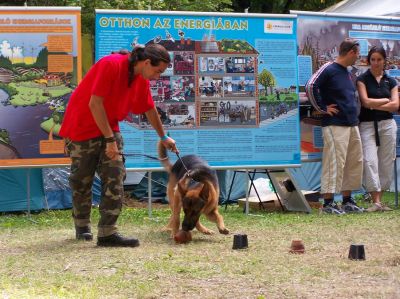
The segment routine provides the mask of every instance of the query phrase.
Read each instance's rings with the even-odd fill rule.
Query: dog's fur
[[[184,211],[184,217],[181,228],[185,231],[190,231],[196,226],[197,230],[205,234],[212,234],[213,232],[202,225],[199,220],[201,214],[203,214],[210,220],[216,223],[218,229],[221,234],[227,234],[230,232],[225,228],[223,218],[218,211],[219,187],[216,172],[209,167],[205,161],[194,155],[188,155],[181,157],[182,161],[178,159],[173,166],[168,158],[166,149],[160,141],[158,147],[158,152],[160,160],[169,175],[169,179],[167,189],[167,193],[170,207],[172,211],[171,217],[167,229],[172,230],[171,235],[173,238],[178,231],[180,226],[180,214],[182,207]]]

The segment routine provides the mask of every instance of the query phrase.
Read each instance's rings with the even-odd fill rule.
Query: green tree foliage
[[[264,88],[266,93],[269,86],[270,90],[270,94],[272,94],[272,89],[275,85],[276,87],[276,81],[274,77],[271,72],[270,72],[265,69],[258,75],[258,83],[261,84]]]
[[[45,46],[45,48],[41,49],[39,53],[38,54],[37,59],[34,65],[35,67],[42,68],[47,68],[48,54],[48,50]]]
[[[82,33],[87,33],[94,34],[95,16],[95,9],[110,9],[133,10],[153,10],[176,11],[202,11],[223,12],[232,11],[232,0],[204,0],[200,1],[192,0],[28,0],[26,1],[29,6],[76,6],[81,7],[81,13]],[[21,0],[13,1],[0,1],[0,5],[24,5],[25,1]]]
[[[5,142],[10,144],[10,140],[8,131],[4,129],[0,129],[0,141],[1,139]]]
[[[25,2],[30,6],[76,6],[81,7],[81,12],[82,32],[87,33],[94,34],[94,27],[95,9],[110,9],[133,10],[145,10],[184,11],[224,12],[242,12],[249,7],[249,12],[256,13],[289,13],[290,10],[295,10],[318,11],[340,2],[340,0],[278,0],[271,1],[261,0],[203,0],[199,1],[195,0],[16,0],[0,1],[0,5],[5,6],[22,6]]]
[[[290,10],[315,11],[320,11],[337,3],[342,0],[276,0],[272,1],[258,0],[232,0],[232,4],[234,11],[241,12],[248,8],[248,12],[255,13],[280,13],[286,14],[290,12]]]
[[[51,114],[53,115],[51,116],[53,120],[54,124],[61,124],[61,123],[63,119],[63,113],[58,112],[60,111],[55,111]]]
[[[0,55],[0,67],[10,69],[12,69],[12,64],[9,58],[5,57],[2,55]]]

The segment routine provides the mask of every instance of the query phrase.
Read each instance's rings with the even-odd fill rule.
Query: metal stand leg
[[[148,210],[149,218],[153,217],[152,216],[152,173],[150,170],[148,173]]]
[[[30,199],[31,195],[30,188],[30,168],[27,168],[27,215],[30,216],[31,216],[30,209]]]
[[[265,208],[260,196],[257,189],[254,184],[254,180],[256,173],[262,173],[257,171],[255,168],[252,172],[252,173],[251,177],[249,172],[248,175],[248,176],[250,180],[249,195],[252,187],[254,190],[259,200],[259,204],[262,209],[265,210]]]
[[[230,200],[231,193],[233,186],[234,181],[236,176],[236,171],[234,171],[230,186],[227,198],[224,203],[225,203],[225,211],[227,208],[227,206]]]
[[[272,180],[268,170],[266,168],[266,173],[273,189],[273,191],[275,194],[282,210],[283,211],[285,210],[280,198],[276,190],[276,188],[273,182],[273,180]]]
[[[394,174],[395,190],[395,207],[398,208],[398,189],[397,172],[397,156],[394,163]]]
[[[245,189],[247,190],[246,195],[245,212],[247,216],[249,213],[249,196],[250,192],[249,183],[250,178],[248,170],[246,168],[246,179],[247,177],[246,184],[247,188]]]

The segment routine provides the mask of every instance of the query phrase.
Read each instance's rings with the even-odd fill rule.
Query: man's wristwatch
[[[105,142],[108,143],[112,143],[116,141],[116,138],[113,136],[111,137],[104,138]]]

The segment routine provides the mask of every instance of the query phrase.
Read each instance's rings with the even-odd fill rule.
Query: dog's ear
[[[205,184],[203,183],[198,183],[198,187],[197,187],[200,193],[202,191]]]
[[[203,198],[207,200],[207,201],[211,199],[210,198],[216,197],[215,189],[213,188],[211,184],[203,184],[203,186],[201,190],[201,194]]]
[[[186,193],[182,193],[180,194],[184,194],[189,197],[195,198],[199,198],[203,191],[204,185],[203,183],[196,183],[196,186],[186,187],[186,189],[181,188],[179,191],[180,192],[184,191]],[[179,189],[179,186],[178,187]]]
[[[184,194],[186,194],[187,190],[187,179],[185,178],[181,178],[183,179],[180,179],[177,185],[179,193],[183,195]]]
[[[190,188],[190,191],[188,191],[192,197],[194,197],[199,198],[201,193],[202,193],[204,185],[204,183],[197,183],[195,187],[196,188]]]

